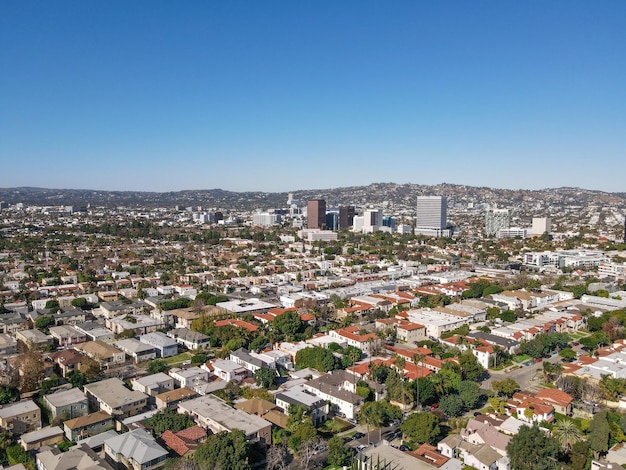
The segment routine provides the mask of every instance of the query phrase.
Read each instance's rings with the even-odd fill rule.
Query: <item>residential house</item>
[[[516,392],[511,399],[507,400],[507,414],[517,418],[528,423],[541,423],[542,421],[551,422],[555,419],[554,413],[555,411],[552,405],[530,393],[524,392]]]
[[[41,410],[33,400],[24,400],[19,402],[4,404],[0,409],[0,428],[4,431],[19,435],[28,432],[36,430],[41,428]]]
[[[206,370],[199,367],[190,367],[185,369],[179,368],[171,368],[168,373],[174,380],[179,387],[193,389],[199,383],[208,381],[209,377],[209,372]]]
[[[49,328],[50,335],[57,340],[60,347],[65,347],[88,341],[87,340],[87,335],[72,326],[68,325],[62,325]]]
[[[338,329],[329,331],[329,336],[330,336],[348,344],[348,345],[358,347],[365,355],[371,355],[376,350],[380,349],[382,342],[381,338],[374,333],[369,333],[361,334],[358,327],[354,326]]]
[[[510,463],[509,459],[498,452],[487,444],[473,444],[465,440],[458,434],[451,434],[442,440],[437,444],[437,448],[442,455],[451,458],[458,458],[462,460],[464,464],[482,470],[510,470]]]
[[[535,397],[545,403],[553,406],[556,412],[564,415],[571,416],[573,412],[573,397],[567,393],[555,388],[545,388],[536,393]]]
[[[51,335],[47,335],[37,329],[25,329],[16,332],[15,335],[16,339],[25,345],[30,350],[36,350],[40,351],[49,349],[53,344],[54,340]]]
[[[226,382],[232,382],[230,381],[240,382],[248,376],[248,370],[235,362],[228,360],[216,360],[210,364],[213,366],[213,373]]]
[[[156,331],[166,327],[165,321],[161,319],[151,317],[146,315],[135,314],[122,317],[117,317],[105,320],[105,326],[114,333],[117,334],[124,332],[126,330],[132,330],[136,335],[140,335]]]
[[[158,357],[170,357],[178,354],[178,345],[176,341],[165,334],[161,332],[152,332],[154,333],[149,333],[139,336],[139,341],[155,348]]]
[[[113,470],[111,466],[102,459],[87,444],[81,444],[71,447],[67,452],[61,452],[57,447],[47,448],[35,454],[37,470],[65,470],[69,469],[76,470]]]
[[[0,334],[0,356],[5,356],[12,355],[17,353],[17,340],[12,336],[5,334]]]
[[[114,343],[114,346],[121,350],[133,359],[136,364],[144,361],[155,359],[157,356],[156,349],[152,346],[141,342],[133,338],[128,339],[123,339]]]
[[[191,309],[187,308],[188,309],[180,309],[170,310],[168,313],[172,316],[174,323],[175,329],[183,328],[187,329],[191,328],[192,322],[197,319],[201,316],[200,314],[195,312]]]
[[[18,313],[7,313],[5,314],[0,314],[0,333],[7,334],[14,334],[20,330],[25,330],[29,328],[28,322],[23,316]]]
[[[125,417],[134,415],[140,413],[146,406],[148,396],[138,391],[132,391],[125,387],[123,382],[117,378],[111,378],[85,385],[84,389],[88,399],[91,409],[105,411],[112,416],[119,417]]]
[[[63,425],[66,438],[70,441],[75,441],[97,435],[114,426],[114,420],[112,416],[103,411],[98,411],[87,415],[64,421]]]
[[[194,451],[200,443],[206,439],[207,435],[206,431],[201,427],[196,425],[186,429],[179,431],[175,433],[170,430],[165,431],[159,438],[170,450],[180,457],[182,457]]]
[[[104,442],[104,451],[106,460],[114,469],[119,470],[125,469],[132,470],[154,470],[164,468],[166,460],[168,455],[168,451],[159,445],[148,431],[139,428],[109,439]]]
[[[330,403],[331,409],[341,416],[351,419],[355,419],[359,409],[363,402],[363,398],[356,394],[356,388],[354,375],[342,370],[337,370],[330,373],[304,383],[304,389]]]
[[[325,400],[305,389],[303,385],[286,390],[275,395],[276,404],[284,413],[289,414],[289,406],[303,406],[307,411],[307,415],[310,416],[315,426],[320,424],[327,419],[329,411],[329,405]]]
[[[199,425],[216,433],[224,431],[230,432],[236,428],[244,432],[249,442],[253,443],[257,442],[263,445],[267,445],[271,444],[271,423],[268,421],[255,415],[251,415],[243,411],[232,408],[225,402],[219,398],[213,395],[207,395],[179,403],[178,408],[178,413],[187,413],[194,418]]]
[[[105,370],[122,364],[126,361],[126,357],[124,351],[121,351],[113,346],[100,340],[91,341],[74,346],[78,350],[97,361]]]
[[[155,402],[157,409],[172,408],[176,408],[179,403],[196,397],[198,396],[198,393],[193,390],[185,388],[179,388],[174,390],[161,393],[155,396]]]
[[[488,417],[481,416],[469,420],[467,425],[460,433],[462,438],[466,441],[476,445],[487,444],[495,450],[502,456],[506,456],[506,449],[511,437],[499,432],[495,424],[499,425],[502,421],[501,419],[496,423],[492,423]],[[477,418],[485,418],[480,420]]]
[[[174,390],[174,379],[170,376],[162,372],[159,373],[137,378],[133,378],[131,382],[133,390],[138,391],[147,395],[153,397],[161,393]]]
[[[122,301],[106,301],[100,303],[100,312],[104,317],[108,319],[124,315],[128,315],[139,314],[150,308],[144,301],[136,301],[129,303]]]
[[[80,324],[75,325],[76,329],[85,333],[91,341],[101,340],[102,341],[110,341],[114,339],[114,333],[110,330],[99,324],[95,322],[85,322]]]
[[[77,388],[72,388],[68,390],[62,390],[43,396],[43,404],[50,412],[52,420],[59,418],[63,420],[71,419],[88,414],[88,401],[84,393]]]
[[[38,449],[44,446],[52,446],[64,441],[63,440],[64,433],[60,426],[50,426],[42,429],[23,434],[22,435],[19,440],[20,445],[28,452]]]
[[[82,362],[84,358],[83,354],[75,349],[66,349],[66,350],[50,353],[47,355],[57,366],[62,376],[66,378],[73,372],[79,370]]]
[[[229,360],[245,368],[253,374],[259,369],[264,368],[275,368],[275,364],[269,363],[251,354],[246,348],[240,348],[235,351],[231,352],[230,355]]]
[[[407,321],[400,320],[396,326],[396,338],[400,341],[412,344],[420,341],[428,339],[427,331],[425,326],[420,324]]]
[[[184,345],[186,348],[191,350],[204,349],[210,346],[210,340],[209,336],[203,334],[183,327],[184,328],[176,328],[167,332],[167,335],[172,338],[178,343]]]

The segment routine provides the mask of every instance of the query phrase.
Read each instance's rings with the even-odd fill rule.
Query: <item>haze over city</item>
[[[567,186],[623,192],[626,93],[624,89],[625,3],[565,1],[509,3],[481,2],[196,2],[54,2],[12,1],[0,5],[0,103],[0,187],[36,186],[40,187],[156,191],[219,188],[237,191],[277,191],[359,185],[385,181],[425,184],[449,183],[527,189]]]

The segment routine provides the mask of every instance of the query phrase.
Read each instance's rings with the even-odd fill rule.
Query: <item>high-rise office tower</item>
[[[336,211],[326,212],[325,224],[326,222],[326,229],[329,230],[335,230],[333,231],[339,230],[339,215]]]
[[[315,200],[309,200],[307,203],[307,228],[312,229],[326,229],[326,201],[323,199],[317,199]]]
[[[339,229],[342,230],[349,229],[353,226],[354,218],[355,214],[356,214],[354,206],[341,206],[339,210]]]
[[[485,215],[485,232],[487,236],[494,236],[501,230],[510,228],[510,218],[508,209],[499,209],[495,208],[493,209],[488,209]]]
[[[418,196],[417,199],[416,224],[416,228],[422,229],[443,230],[447,228],[447,197],[443,196]]]
[[[551,233],[551,219],[548,217],[533,217],[532,222],[532,233],[535,235],[541,235],[545,233]]]

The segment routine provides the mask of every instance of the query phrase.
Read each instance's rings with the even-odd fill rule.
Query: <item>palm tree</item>
[[[415,353],[412,358],[414,363],[416,366],[416,406],[419,410],[420,403],[419,394],[419,372],[420,372],[419,368],[420,368],[419,364],[423,362],[425,355],[421,353]]]
[[[573,420],[564,420],[556,422],[552,430],[553,437],[557,439],[563,449],[566,453],[570,452],[574,444],[582,440],[582,436],[580,431]]]

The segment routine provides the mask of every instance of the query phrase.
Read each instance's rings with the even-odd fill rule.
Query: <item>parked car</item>
[[[434,404],[430,406],[431,411],[433,411],[439,408],[439,404],[437,403]]]
[[[399,450],[404,451],[402,452],[409,451],[409,448],[408,447],[404,445],[400,445],[399,448]]]
[[[357,432],[353,434],[352,439],[355,440],[360,439],[366,436],[365,435],[365,434],[361,432]]]

